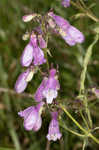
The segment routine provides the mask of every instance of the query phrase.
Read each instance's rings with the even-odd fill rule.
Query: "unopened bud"
[[[29,36],[29,33],[27,32],[22,36],[22,40],[25,40],[23,41],[28,40]]]
[[[22,19],[24,22],[29,22],[30,21],[38,15],[34,13],[35,14],[31,14],[23,16]]]
[[[99,98],[99,89],[93,88],[92,87],[92,92],[97,96],[95,97]]]
[[[35,71],[31,70],[26,78],[26,82],[30,82],[32,79],[34,75]]]
[[[41,48],[46,48],[47,47],[47,43],[46,42],[42,36],[43,35],[38,35],[38,39],[40,47]]]
[[[48,21],[49,25],[51,28],[55,28],[56,25],[54,21],[50,18]]]

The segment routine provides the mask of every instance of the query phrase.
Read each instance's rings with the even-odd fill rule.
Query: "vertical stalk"
[[[97,33],[95,37],[95,38],[92,44],[89,46],[85,55],[83,66],[83,69],[81,73],[80,82],[80,88],[79,95],[84,95],[84,96],[83,100],[86,111],[86,115],[87,114],[90,126],[92,129],[92,122],[89,109],[88,110],[88,105],[87,98],[84,94],[85,89],[85,85],[84,85],[86,77],[88,64],[90,60],[92,53],[93,46],[95,45],[99,38],[99,36]]]
[[[95,45],[99,38],[99,35],[97,34],[96,33],[95,39],[91,45],[89,46],[85,55],[83,66],[83,69],[81,73],[80,82],[80,95],[82,91],[84,91],[85,88],[84,85],[86,75],[88,63],[89,63],[92,53],[93,46]]]

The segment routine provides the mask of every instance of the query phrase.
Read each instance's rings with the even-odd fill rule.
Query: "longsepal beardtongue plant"
[[[93,43],[89,46],[87,51],[85,55],[83,69],[81,74],[80,87],[79,94],[77,98],[82,102],[85,107],[85,112],[84,113],[87,117],[83,116],[83,110],[78,110],[83,120],[86,125],[86,128],[82,127],[79,123],[68,111],[68,109],[62,104],[62,100],[58,101],[60,99],[59,95],[60,85],[58,77],[59,75],[59,70],[54,67],[51,66],[49,62],[48,57],[48,50],[49,35],[50,37],[52,32],[62,37],[68,45],[69,46],[73,46],[77,44],[80,44],[84,42],[85,38],[82,32],[75,27],[69,23],[69,21],[60,16],[55,14],[54,11],[51,10],[44,15],[43,15],[35,13],[23,16],[22,19],[24,22],[35,21],[39,24],[35,27],[31,31],[26,33],[23,37],[24,40],[30,39],[23,51],[21,57],[21,66],[26,68],[24,72],[20,74],[15,84],[15,89],[17,93],[22,93],[26,89],[28,84],[33,78],[34,74],[38,74],[38,70],[41,74],[41,78],[43,72],[43,76],[42,81],[38,87],[34,94],[34,99],[37,104],[35,105],[37,106],[31,106],[22,111],[18,112],[18,115],[24,119],[24,123],[23,124],[25,129],[29,131],[30,130],[37,131],[41,128],[42,122],[42,120],[41,115],[43,110],[48,109],[51,115],[51,121],[49,125],[48,132],[47,136],[45,137],[50,141],[54,141],[58,140],[62,137],[62,133],[59,129],[61,114],[65,113],[73,122],[83,133],[83,134],[78,133],[72,130],[67,127],[64,128],[64,125],[61,124],[61,127],[78,136],[82,137],[86,139],[89,137],[99,144],[99,140],[93,136],[91,132],[92,126],[92,122],[89,109],[88,108],[87,95],[85,91],[85,87],[84,85],[86,72],[87,70],[87,66],[92,53],[92,49],[94,45],[95,45],[99,38],[98,34],[97,34]],[[70,5],[70,0],[61,0],[61,4],[65,7],[69,7]],[[99,90],[93,87],[92,91],[99,99]],[[42,70],[42,65],[46,66],[45,71],[44,73],[44,67]],[[88,123],[85,119],[88,118]]]

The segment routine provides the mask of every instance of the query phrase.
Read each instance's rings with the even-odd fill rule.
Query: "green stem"
[[[87,139],[85,137],[84,141],[82,150],[85,150],[86,143],[87,141],[86,142]]]
[[[89,136],[91,138],[98,144],[99,144],[99,140],[90,133]]]
[[[99,20],[91,11],[87,10],[87,7],[86,9],[84,8],[80,5],[80,8],[75,2],[71,1],[71,4],[78,9],[79,9],[84,13],[90,18],[94,21],[97,22],[99,22]]]
[[[79,96],[83,94],[85,89],[85,85],[84,85],[87,72],[88,63],[89,63],[92,53],[93,46],[95,45],[99,38],[99,37],[98,33],[95,37],[95,38],[92,44],[89,46],[85,55],[83,66],[83,69],[81,73],[80,82],[80,87]],[[90,114],[90,110],[89,112],[88,105],[87,98],[84,94],[84,96],[83,100],[86,111],[86,115],[87,114],[90,126],[92,129],[92,120]]]
[[[91,138],[98,144],[99,144],[99,140],[86,130],[75,120],[72,116],[61,103],[60,106],[60,107],[67,115],[78,127],[79,128],[84,132],[86,137],[90,137]]]
[[[76,121],[66,109],[63,105],[60,104],[60,108],[64,111],[71,120],[80,128],[83,132],[87,134],[87,131]]]
[[[45,23],[46,19],[46,17],[45,15],[42,19],[42,27],[41,25],[42,29],[43,33],[44,31],[45,37],[46,44],[48,44],[49,33],[46,31],[46,27]],[[49,65],[47,53],[47,48],[42,49],[44,50],[44,54],[46,59],[47,68],[49,72]]]
[[[82,74],[81,72],[80,85],[80,94],[78,95],[81,95],[81,92],[84,91],[85,88],[84,85],[86,75],[87,69],[88,64],[92,54],[92,49],[94,45],[95,45],[99,38],[99,37],[98,33],[95,37],[95,39],[92,44],[88,47],[84,60]]]
[[[89,130],[89,127],[87,122],[83,114],[82,110],[80,110],[80,114],[88,130]]]
[[[60,122],[59,122],[61,127],[73,134],[76,135],[80,137],[85,137],[85,135],[80,134],[72,130],[65,126]]]

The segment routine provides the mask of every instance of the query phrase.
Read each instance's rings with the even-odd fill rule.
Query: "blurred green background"
[[[47,113],[43,113],[43,124],[41,130],[36,133],[32,132],[33,131],[28,132],[24,130],[23,126],[23,122],[21,118],[17,115],[18,111],[34,104],[34,100],[23,95],[18,95],[13,92],[15,82],[19,74],[24,70],[20,64],[20,57],[25,46],[28,42],[22,40],[22,35],[26,32],[30,25],[22,22],[22,16],[29,13],[34,12],[44,14],[50,10],[50,7],[54,9],[55,13],[65,18],[70,21],[70,23],[79,29],[84,33],[85,37],[85,41],[82,45],[78,45],[70,47],[59,37],[52,35],[49,41],[48,46],[52,54],[53,58],[49,58],[49,61],[54,63],[55,67],[58,63],[59,67],[59,77],[61,88],[59,94],[66,104],[70,106],[74,103],[74,100],[78,93],[79,87],[79,83],[80,75],[82,68],[83,58],[85,54],[87,48],[92,42],[94,37],[94,33],[91,27],[95,22],[89,18],[78,18],[76,19],[72,16],[80,12],[72,6],[68,8],[63,8],[58,0],[0,0],[0,150],[49,150],[48,147],[49,144],[46,139],[46,136],[50,119],[50,117]],[[50,150],[80,150],[82,146],[82,140],[67,132],[62,129],[61,130],[64,138],[59,141],[50,143]],[[88,69],[88,77],[86,81],[86,87],[99,86],[99,41],[94,47],[93,54]],[[99,100],[95,100],[91,102],[90,106],[92,117],[93,117],[94,127],[99,126]],[[42,80],[41,75],[38,73],[34,78],[31,83],[29,83],[28,87],[25,92],[33,94]],[[99,18],[99,0],[85,0],[85,4],[89,7],[92,3],[96,4],[91,9],[94,14]],[[99,146],[92,141],[91,140],[86,149],[91,150],[99,150]],[[74,128],[76,128],[71,122],[68,118],[65,118],[66,123]],[[79,114],[75,111],[74,115],[77,120],[79,118]],[[98,131],[94,133],[99,137],[99,133]],[[73,109],[70,108],[71,113]]]

